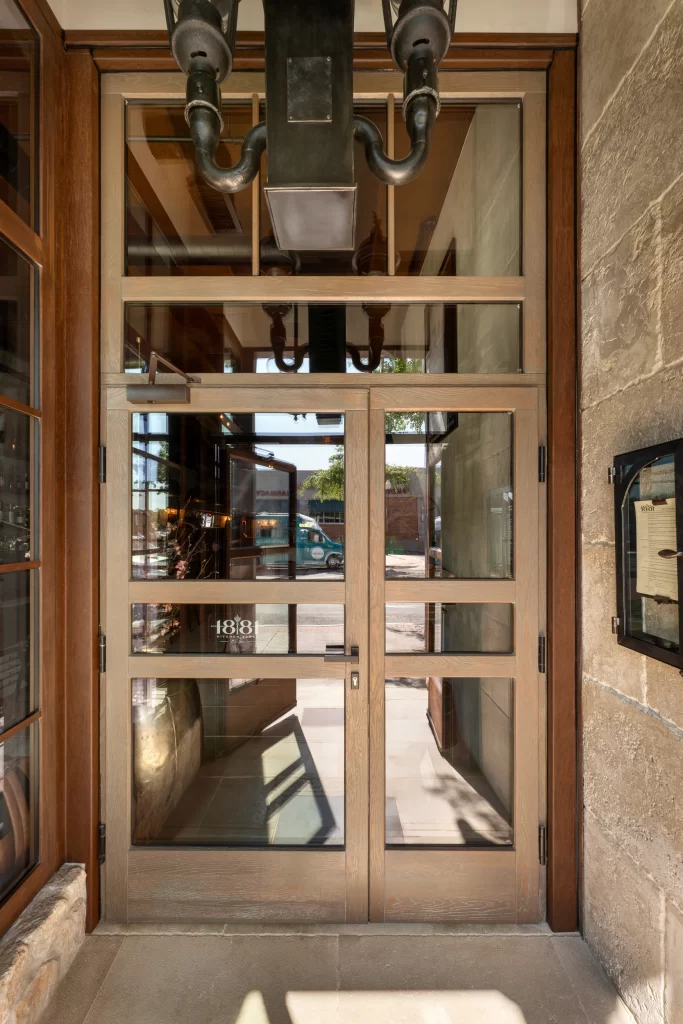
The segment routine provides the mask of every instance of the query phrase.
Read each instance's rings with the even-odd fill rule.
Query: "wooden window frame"
[[[0,931],[10,923],[65,858],[86,864],[88,883],[87,928],[91,931],[99,917],[99,872],[97,842],[99,791],[99,678],[97,669],[99,509],[97,448],[99,435],[98,377],[99,293],[99,73],[105,71],[173,71],[165,32],[62,32],[42,0],[19,0],[41,38],[41,191],[44,228],[41,238],[28,236],[26,226],[11,225],[0,207],[0,230],[42,267],[43,424],[53,450],[45,448],[43,496],[54,494],[55,542],[44,584],[47,635],[57,639],[42,654],[44,716],[41,760],[53,767],[53,776],[42,774],[41,863],[0,910]],[[542,70],[548,74],[548,279],[548,637],[548,921],[553,931],[574,931],[578,923],[578,839],[581,813],[578,798],[577,580],[576,331],[576,36],[457,35],[443,66],[445,70]],[[391,66],[381,35],[357,36],[354,66],[359,70],[389,70]],[[248,32],[239,36],[235,69],[263,69],[263,37]],[[64,486],[57,492],[62,467]]]

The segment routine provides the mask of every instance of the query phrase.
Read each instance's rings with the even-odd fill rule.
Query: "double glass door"
[[[188,405],[140,404],[122,387],[107,388],[104,627],[107,638],[103,788],[108,837],[104,911],[110,921],[537,921],[543,911],[536,831],[541,817],[539,629],[538,391],[534,386],[412,386],[386,376],[338,387],[271,385],[193,386]]]

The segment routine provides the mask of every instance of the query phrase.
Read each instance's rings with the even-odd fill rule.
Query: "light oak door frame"
[[[371,921],[487,921],[528,923],[540,921],[544,912],[544,878],[538,859],[538,830],[543,814],[541,785],[545,678],[538,670],[538,636],[543,630],[539,597],[542,562],[539,530],[541,489],[538,478],[539,394],[537,389],[455,387],[372,389],[370,423],[370,917]],[[385,678],[397,677],[506,678],[513,679],[513,810],[514,848],[385,848]],[[508,412],[513,414],[514,579],[468,580],[385,580],[385,413],[396,411]],[[385,654],[385,605],[394,601],[472,603],[502,602],[514,604],[514,654]]]
[[[104,528],[106,576],[104,617],[108,652],[105,679],[105,754],[104,795],[108,838],[104,917],[111,922],[207,920],[367,921],[368,914],[368,605],[368,455],[367,444],[368,390],[297,389],[284,386],[276,393],[250,388],[193,389],[190,406],[156,404],[148,408],[156,413],[226,412],[341,413],[345,416],[345,467],[347,494],[354,498],[346,502],[345,580],[341,581],[131,581],[131,416],[146,407],[126,402],[125,388],[108,389],[106,420],[108,463]],[[131,679],[136,678],[279,678],[283,677],[345,679],[345,843],[343,849],[248,849],[144,848],[131,845],[132,759]],[[344,603],[346,645],[359,647],[359,688],[350,689],[351,666],[326,663],[321,656],[148,655],[131,654],[131,604],[139,602],[178,601],[179,595],[191,603],[336,603]]]

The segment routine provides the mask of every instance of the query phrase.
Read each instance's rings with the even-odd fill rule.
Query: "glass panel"
[[[206,183],[197,172],[193,146],[185,120],[183,104],[127,103],[126,196],[127,273],[136,276],[159,276],[183,274],[213,274],[229,272],[238,275],[251,275],[251,188],[232,194],[221,193]],[[216,158],[220,165],[230,167],[239,160],[242,142],[252,125],[251,102],[223,105],[224,127]]]
[[[150,679],[136,678],[132,682],[134,785],[133,842],[141,843],[267,847],[344,845],[344,679]]]
[[[316,518],[322,513],[344,514],[344,427],[342,414],[309,414],[247,413],[237,414],[138,413],[133,415],[132,498],[132,575],[134,579],[236,579],[301,578],[344,579],[344,521],[321,525]]]
[[[388,578],[512,578],[513,569],[512,413],[396,412],[386,414],[386,574]]]
[[[27,415],[0,407],[0,563],[6,564],[31,560],[31,525],[30,521],[32,461],[31,456],[31,418]]]
[[[132,609],[132,653],[159,654],[242,654],[246,655],[325,654],[326,644],[344,644],[344,605],[224,604],[220,605],[196,604],[133,604]]]
[[[514,605],[508,604],[450,604],[444,603],[422,604],[386,604],[386,653],[512,653],[514,649],[513,616]]]
[[[432,276],[492,276],[519,275],[521,271],[521,109],[517,103],[485,103],[468,106],[444,103],[435,124],[426,166],[412,183],[395,189],[396,241],[399,259],[396,274]],[[397,106],[396,123],[396,155],[401,158],[408,153],[410,145],[400,110]]]
[[[36,723],[3,742],[0,739],[0,900],[4,899],[9,893],[38,862],[38,727]]]
[[[0,200],[8,205],[26,223],[33,227],[37,224],[36,151],[38,43],[36,34],[20,10],[19,5],[11,0],[0,0],[0,32],[2,39],[2,60],[0,64]]]
[[[0,299],[0,394],[29,406],[36,404],[34,399],[33,372],[33,281],[34,271],[32,265],[13,248],[0,238],[0,282],[3,290]]]
[[[517,304],[423,304],[239,305],[229,304],[195,305],[126,304],[124,367],[130,373],[148,373],[150,351],[158,352],[189,373],[456,373],[515,373],[520,369],[521,317]]]
[[[660,551],[678,552],[676,523],[675,470],[674,455],[668,455],[654,461],[639,472],[630,488],[622,507],[622,516],[626,555],[625,574],[626,614],[626,634],[672,651],[680,651],[678,587],[678,558],[660,556]]]
[[[25,571],[0,574],[0,732],[8,729],[20,721],[37,707],[37,696],[34,692],[32,665],[31,627],[32,623],[32,572]]]
[[[513,843],[512,815],[513,801],[513,682],[509,679],[447,678],[392,678],[386,681],[386,845],[505,846]]]

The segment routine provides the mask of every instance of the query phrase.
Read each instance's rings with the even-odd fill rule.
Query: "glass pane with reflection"
[[[427,162],[420,174],[413,182],[395,189],[397,274],[416,276],[518,276],[521,272],[521,196],[522,174],[521,145],[521,109],[517,102],[467,105],[444,102],[435,123]],[[407,155],[410,145],[398,104],[396,114],[396,153],[399,158]]]
[[[0,900],[4,899],[11,891],[38,862],[38,727],[37,722],[4,741],[0,738]]]
[[[0,732],[9,729],[37,708],[37,700],[34,684],[32,659],[33,580],[35,576],[32,571],[0,573]]]
[[[31,560],[31,505],[32,453],[31,434],[33,427],[31,416],[0,407],[0,563],[6,564]]]
[[[137,413],[133,415],[132,473],[132,575],[134,579],[344,579],[344,426],[342,414],[225,413]]]
[[[205,305],[128,303],[125,308],[124,367],[127,373],[148,373],[151,351],[156,351],[189,373],[348,373],[352,374],[515,373],[521,368],[521,315],[517,303],[457,304],[439,303],[387,304],[213,304]]]
[[[38,38],[32,27],[14,0],[0,0],[0,35],[2,39],[2,59],[0,63],[0,201],[4,202],[27,224],[37,230],[37,156]]]
[[[184,115],[184,104],[128,102],[126,121],[126,273],[136,276],[155,276],[229,273],[233,275],[251,275],[252,256],[251,225],[251,188],[232,194],[221,193],[205,182],[197,170],[193,146]],[[224,104],[222,109],[224,125],[216,156],[219,165],[231,167],[239,160],[243,140],[252,125],[251,102]]]
[[[311,605],[253,604],[133,604],[132,609],[132,652],[146,654],[230,654],[251,655],[324,654],[327,644],[344,644],[344,606],[331,604]]]
[[[508,604],[399,603],[386,605],[386,653],[510,653],[514,652],[513,613],[514,605]]]
[[[267,847],[327,847],[344,845],[344,679],[154,679],[132,679],[133,767],[134,782],[133,841],[138,844],[162,844]]]
[[[29,407],[37,404],[35,395],[34,342],[34,270],[32,265],[12,247],[0,239],[0,282],[2,289],[0,300],[0,394]]]
[[[513,682],[509,679],[450,678],[427,677],[386,679],[386,806],[385,839],[387,846],[430,845],[487,847],[513,844]]]
[[[508,413],[396,412],[386,414],[385,511],[386,574],[388,578],[512,578],[513,568],[513,545],[512,414]]]

